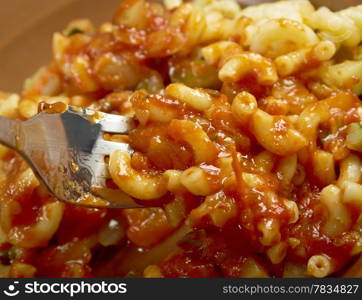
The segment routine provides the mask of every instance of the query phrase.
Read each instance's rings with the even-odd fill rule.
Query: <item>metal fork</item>
[[[132,154],[134,150],[126,143],[111,142],[104,140],[103,133],[110,133],[127,134],[135,125],[134,119],[128,117],[103,113],[96,111],[68,106],[63,111],[57,113],[41,112],[27,121],[19,121],[0,116],[0,143],[11,148],[19,153],[27,162],[38,178],[57,199],[73,204],[95,207],[113,207],[124,208],[141,207],[133,199],[119,190],[111,189],[106,186],[106,180],[110,177],[105,157],[115,150],[122,150]]]

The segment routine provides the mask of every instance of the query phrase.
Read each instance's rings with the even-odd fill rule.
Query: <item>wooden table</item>
[[[57,31],[61,31],[67,24],[71,20],[77,18],[89,18],[97,24],[111,19],[113,13],[119,4],[121,0],[0,0],[0,90],[11,92],[19,92],[22,88],[24,79],[31,75],[41,66],[48,63],[52,57],[51,48],[52,34]]]

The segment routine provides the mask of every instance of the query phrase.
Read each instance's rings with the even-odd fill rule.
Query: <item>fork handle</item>
[[[1,116],[0,117],[0,144],[2,144],[8,147],[12,148],[16,150],[17,148],[17,141],[19,133],[21,121],[11,119]]]

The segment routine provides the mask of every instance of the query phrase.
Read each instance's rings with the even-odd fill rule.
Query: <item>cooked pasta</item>
[[[129,144],[135,151],[133,155],[117,150],[105,160],[109,166],[108,188],[119,190],[145,207],[134,209],[101,209],[71,206],[55,200],[38,181],[28,165],[13,151],[0,145],[0,277],[46,277],[127,276],[153,278],[178,277],[319,277],[334,276],[345,269],[362,250],[362,101],[362,6],[353,7],[337,12],[324,8],[315,9],[307,0],[281,1],[243,8],[233,0],[166,0],[164,5],[143,0],[123,0],[111,21],[95,28],[89,20],[76,20],[53,36],[53,61],[26,81],[21,95],[0,93],[0,115],[25,121],[37,114],[39,102],[59,102],[134,118],[137,125],[127,136],[106,134],[104,139]]]

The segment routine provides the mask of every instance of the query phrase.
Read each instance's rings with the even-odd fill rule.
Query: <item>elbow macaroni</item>
[[[317,64],[321,62],[326,61],[332,58],[336,51],[335,45],[331,42],[327,40],[328,41],[320,41],[315,45],[309,48],[305,48],[279,56],[274,61],[277,69],[280,76],[287,76],[302,70],[310,65]]]
[[[309,257],[307,268],[308,273],[314,277],[320,278],[325,277],[331,274],[334,270],[334,266],[333,262],[330,257],[329,257],[325,255],[315,255],[310,258]]]
[[[280,155],[286,155],[293,154],[307,145],[307,141],[303,135],[296,130],[290,127],[287,121],[274,117],[259,109],[252,115],[251,122],[254,134],[259,143],[272,153]]]
[[[207,163],[211,162],[215,160],[217,156],[217,149],[203,129],[198,125],[192,121],[182,120],[173,120],[170,124],[168,130],[170,135],[177,141],[183,141],[189,144],[193,150],[195,163]]]
[[[212,104],[212,100],[209,94],[200,90],[192,89],[182,84],[170,84],[165,90],[165,94],[173,97],[181,101],[186,103],[196,110],[203,111],[207,110]]]
[[[272,58],[306,47],[317,44],[318,38],[314,31],[304,24],[294,20],[283,18],[278,19],[262,19],[248,29],[247,34],[247,44],[250,45],[250,50]]]
[[[201,168],[197,167],[191,167],[183,172],[181,175],[180,180],[181,184],[190,192],[195,195],[206,196],[212,194],[215,187],[212,183],[208,180],[207,175]]]
[[[120,150],[119,151],[115,151],[110,155],[109,168],[110,173],[113,179],[120,189],[130,195],[138,199],[146,200],[155,199],[162,197],[166,192],[166,188],[162,174],[149,175],[147,174],[145,175],[133,169],[131,165],[131,159],[129,154]]]
[[[320,199],[322,204],[326,207],[327,211],[326,221],[323,228],[324,231],[327,236],[334,236],[339,235],[348,229],[351,223],[351,217],[349,212],[342,202],[341,191],[339,188],[334,185],[329,185],[321,191]]]
[[[256,77],[258,83],[262,85],[271,85],[277,81],[278,77],[275,66],[272,61],[256,53],[252,53],[244,52],[244,53],[235,55],[229,58],[224,64],[221,68],[219,72],[219,80],[226,82],[236,82],[246,77],[247,75],[252,74]]]

